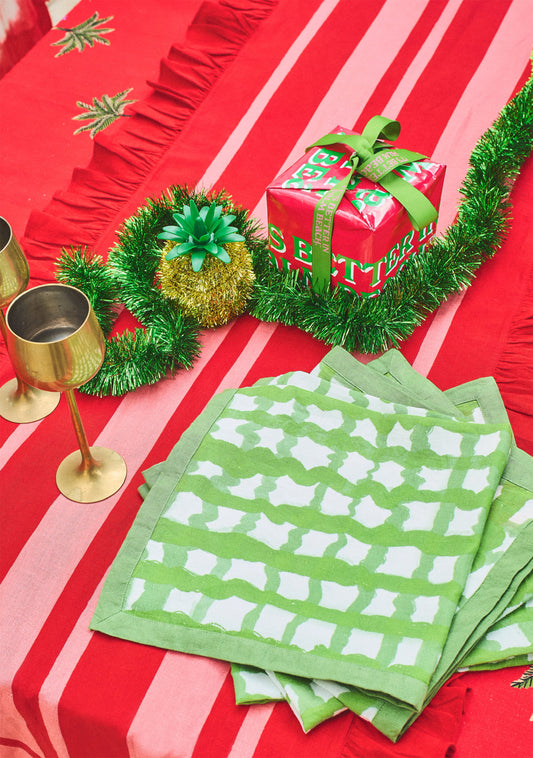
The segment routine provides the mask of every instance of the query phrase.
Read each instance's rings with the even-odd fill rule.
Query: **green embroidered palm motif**
[[[512,682],[511,686],[517,688],[524,688],[533,687],[533,665],[518,679]]]
[[[124,115],[124,110],[127,105],[136,102],[135,100],[128,100],[124,98],[132,91],[132,87],[112,96],[106,94],[102,95],[102,99],[94,98],[92,104],[85,103],[81,101],[76,102],[78,107],[87,109],[85,112],[73,117],[73,120],[87,120],[91,122],[86,124],[75,130],[74,135],[88,130],[92,139],[99,132],[106,128],[117,119]]]
[[[100,26],[112,20],[113,16],[100,19],[97,11],[92,16],[82,23],[70,28],[57,26],[57,30],[65,32],[64,37],[57,41],[52,43],[52,46],[62,46],[62,49],[54,57],[59,57],[74,50],[83,51],[86,46],[93,48],[96,42],[105,45],[111,44],[103,35],[114,31],[114,29]]]

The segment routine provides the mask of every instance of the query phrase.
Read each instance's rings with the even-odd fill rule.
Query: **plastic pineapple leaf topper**
[[[179,256],[190,254],[193,271],[199,272],[208,253],[225,263],[230,263],[230,256],[223,246],[225,243],[243,241],[244,237],[238,233],[238,229],[230,224],[235,220],[236,216],[231,214],[222,215],[222,207],[213,202],[210,206],[204,206],[199,210],[195,202],[191,199],[189,205],[184,205],[182,213],[176,213],[172,215],[177,225],[165,226],[162,233],[158,234],[158,239],[178,242],[164,257],[169,261]]]

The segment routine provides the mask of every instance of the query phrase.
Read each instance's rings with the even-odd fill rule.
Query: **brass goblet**
[[[15,423],[25,423],[39,420],[50,414],[58,405],[60,398],[60,394],[39,390],[30,386],[22,380],[19,375],[0,387],[0,416]],[[18,294],[26,289],[29,279],[29,268],[26,258],[15,237],[9,224],[4,218],[0,217],[0,330],[7,345],[5,319],[2,308],[7,307]]]
[[[56,482],[59,489],[66,497],[76,502],[89,503],[105,499],[120,489],[126,477],[126,465],[121,456],[108,448],[88,446],[73,390],[86,382],[96,374],[103,362],[105,347],[102,331],[86,295],[76,288],[61,284],[46,284],[25,291],[16,297],[9,307],[6,316],[8,346],[16,369],[27,383],[40,389],[65,391],[79,447],[62,461],[56,473]]]

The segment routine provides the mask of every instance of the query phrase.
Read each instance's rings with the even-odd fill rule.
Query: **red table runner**
[[[453,221],[469,155],[477,140],[528,75],[533,38],[531,0],[376,0],[370,4],[341,0],[225,0],[218,2],[158,0],[148,6],[116,0],[84,0],[0,82],[2,175],[0,213],[10,221],[29,259],[33,285],[53,279],[54,265],[62,247],[86,245],[105,256],[121,223],[149,198],[178,182],[225,189],[265,223],[264,187],[306,147],[337,123],[359,130],[375,112],[401,120],[401,145],[431,155],[448,166],[439,230]],[[16,427],[0,418],[1,513],[0,558],[0,754],[105,758],[167,756],[352,758],[361,756],[441,756],[455,742],[457,758],[526,753],[531,741],[532,691],[510,688],[521,669],[465,675],[453,681],[407,736],[394,746],[346,713],[304,735],[286,704],[236,707],[228,665],[92,634],[87,628],[106,572],[138,510],[142,470],[163,459],[215,392],[294,369],[310,370],[329,348],[298,330],[245,317],[203,335],[201,357],[190,371],[122,398],[78,398],[89,441],[118,449],[128,464],[128,480],[118,495],[93,505],[74,504],[56,493],[56,466],[75,446],[65,401],[44,421]],[[493,260],[485,264],[465,294],[451,298],[400,347],[407,358],[442,389],[487,374],[497,377],[520,446],[533,454],[530,323],[531,315],[531,166],[527,163],[513,191],[514,221],[508,241]],[[97,98],[122,94],[131,101],[120,118],[92,137],[77,117]],[[60,55],[64,32],[96,14],[104,39]],[[13,376],[3,346],[0,383]],[[131,322],[125,314],[118,328]]]

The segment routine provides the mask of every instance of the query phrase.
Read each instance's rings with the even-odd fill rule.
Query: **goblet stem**
[[[82,460],[78,470],[82,473],[89,473],[94,471],[99,467],[99,463],[92,456],[88,443],[86,435],[80,415],[74,393],[72,389],[65,390],[65,392],[74,427],[75,432],[80,450]]]
[[[72,420],[79,447],[64,458],[56,471],[56,482],[61,494],[73,501],[83,503],[91,503],[106,499],[118,491],[125,481],[127,472],[125,461],[117,452],[105,447],[89,447],[73,391],[96,374],[104,359],[105,341],[100,327],[86,295],[76,288],[59,284],[46,284],[22,292],[11,302],[6,315],[7,337],[8,346],[14,365],[24,380],[36,383],[38,387],[65,391]]]

